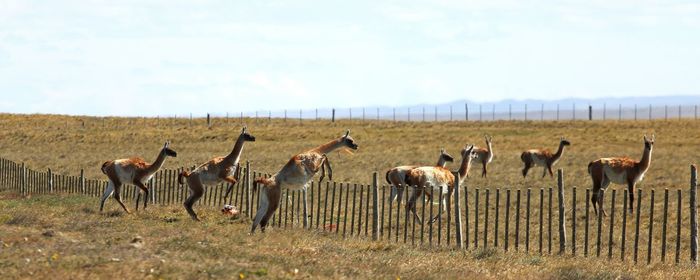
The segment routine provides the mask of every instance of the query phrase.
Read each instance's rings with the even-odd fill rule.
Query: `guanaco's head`
[[[176,157],[177,157],[177,152],[169,148],[170,142],[171,141],[166,141],[162,149],[162,152],[166,154],[167,156]]]
[[[567,146],[571,145],[571,143],[563,137],[561,137],[560,140],[560,145]]]
[[[474,145],[464,145],[466,146],[462,149],[461,154],[463,158],[467,158],[467,156],[469,161],[470,161],[478,156],[476,152],[475,150],[474,152]]]
[[[356,150],[358,149],[358,145],[355,143],[353,138],[349,135],[350,131],[349,129],[348,129],[343,137],[342,136],[340,141],[341,141],[343,145],[351,149]]]
[[[652,136],[649,140],[646,135],[644,135],[645,149],[651,151],[653,147],[655,140],[655,136],[653,133]]]
[[[240,138],[241,137],[242,137],[244,141],[251,141],[251,142],[255,141],[255,137],[247,132],[247,126],[244,126],[241,132]]]
[[[443,147],[440,152],[440,156],[441,160],[445,161],[446,162],[454,162],[454,158],[445,151]]]
[[[492,137],[489,135],[485,135],[484,137],[487,144],[491,144],[492,142]]]

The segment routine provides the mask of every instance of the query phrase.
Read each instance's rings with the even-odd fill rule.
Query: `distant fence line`
[[[508,120],[530,120],[534,121],[557,120],[646,120],[693,119],[698,120],[698,106],[685,104],[676,106],[666,105],[662,106],[642,105],[625,106],[618,104],[609,106],[605,103],[601,105],[561,104],[552,105],[538,104],[512,104],[495,106],[495,104],[471,104],[465,103],[464,106],[419,106],[398,108],[378,107],[332,108],[325,109],[266,111],[240,112],[240,114],[210,114],[213,116],[231,118],[279,119],[290,120],[318,120],[327,119],[333,121],[342,119],[347,120],[359,120],[366,121],[371,120],[424,122],[433,121],[485,121]]]
[[[199,126],[203,124],[209,127],[217,125],[234,123],[239,124],[256,124],[280,120],[287,122],[301,124],[305,121],[315,120],[320,121],[326,120],[333,122],[342,120],[361,121],[425,122],[460,121],[496,121],[513,120],[536,121],[593,121],[604,120],[608,121],[669,120],[698,120],[698,105],[656,106],[624,106],[620,104],[610,107],[604,104],[599,106],[590,105],[578,106],[576,104],[549,106],[542,104],[538,106],[518,105],[509,105],[504,108],[486,104],[470,105],[465,103],[463,107],[457,108],[450,106],[431,106],[404,108],[399,109],[386,107],[295,110],[242,112],[234,113],[209,113],[198,115],[192,113],[185,115],[160,115],[153,117],[133,117],[126,120],[127,125],[140,125],[140,119],[146,125],[153,125],[146,119],[155,120],[156,125],[180,125]],[[107,127],[107,121],[112,122],[115,117],[87,117],[78,119],[82,127]],[[66,120],[66,128],[70,125]]]
[[[417,222],[405,207],[410,195],[417,188],[413,187],[400,200],[392,201],[388,199],[391,187],[379,184],[377,173],[372,174],[371,181],[365,184],[327,182],[320,184],[313,182],[307,191],[308,199],[303,201],[303,192],[285,190],[279,208],[268,225],[279,228],[304,228],[332,233],[345,238],[358,237],[392,243],[402,243],[420,247],[439,247],[460,249],[499,248],[505,251],[523,251],[531,254],[548,255],[556,254],[589,257],[604,257],[637,263],[646,256],[646,265],[655,261],[680,264],[683,253],[688,255],[691,264],[696,265],[698,256],[697,191],[697,168],[692,164],[690,188],[663,191],[662,222],[655,221],[655,189],[644,191],[648,198],[642,199],[643,189],[637,189],[635,214],[628,217],[634,221],[634,232],[627,228],[627,189],[622,192],[622,207],[616,202],[618,189],[610,189],[609,217],[591,215],[590,206],[591,189],[585,189],[585,209],[578,203],[582,197],[575,187],[565,188],[562,169],[558,169],[557,186],[536,189],[492,188],[477,188],[457,185],[453,197],[446,197],[448,206],[443,212],[442,192],[426,191],[416,200],[415,214],[424,222],[437,215],[437,223]],[[0,190],[16,192],[23,195],[60,193],[81,194],[97,198],[101,196],[107,184],[106,180],[86,179],[82,173],[77,176],[55,174],[50,170],[38,171],[27,168],[24,164],[0,158]],[[251,218],[259,205],[260,188],[251,188],[254,177],[270,175],[253,171],[248,162],[243,170],[241,179],[228,196],[224,196],[227,184],[206,187],[204,195],[198,202],[199,206],[220,207],[225,204],[236,205],[241,211],[241,215]],[[148,183],[151,203],[159,205],[181,204],[188,195],[187,186],[177,184],[177,174],[184,168],[159,170]],[[124,201],[133,201],[140,194],[136,187],[124,187]],[[648,213],[648,221],[641,220],[642,211]],[[681,200],[686,194],[688,198],[686,206]],[[308,224],[303,224],[304,216],[308,216]],[[622,218],[622,223],[616,224],[615,218]],[[689,213],[683,216],[685,206]],[[647,225],[647,234],[641,229]],[[94,207],[99,207],[96,198]],[[553,223],[558,228],[553,232]],[[621,230],[617,237],[615,230]]]

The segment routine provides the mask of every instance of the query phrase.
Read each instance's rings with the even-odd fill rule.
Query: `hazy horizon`
[[[277,1],[251,2],[205,1],[192,2],[142,1],[76,1],[0,0],[0,105],[0,112],[136,116],[177,115],[267,110],[363,107],[402,107],[423,104],[442,104],[462,100],[490,103],[506,100],[541,100],[664,97],[664,96],[700,96],[700,37],[691,34],[700,34],[700,4],[692,1],[450,1],[392,1],[379,3],[368,1]]]

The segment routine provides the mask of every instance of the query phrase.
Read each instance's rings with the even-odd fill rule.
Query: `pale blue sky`
[[[98,115],[149,115],[289,109],[341,106],[396,106],[423,103],[440,103],[461,99],[487,102],[510,98],[554,99],[573,97],[590,98],[612,96],[700,95],[700,1],[475,1],[148,1],[62,1],[0,0],[0,112],[83,114]]]

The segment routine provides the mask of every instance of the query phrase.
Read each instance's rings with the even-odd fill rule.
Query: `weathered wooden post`
[[[303,196],[302,200],[303,208],[302,212],[303,216],[303,228],[306,229],[310,228],[309,224],[308,215],[308,205],[307,188],[303,188],[302,191],[302,196]],[[311,201],[313,204],[313,181],[311,186],[312,190],[312,201]],[[312,208],[313,210],[313,206],[312,204]]]
[[[647,265],[651,263],[652,248],[653,234],[653,225],[654,203],[654,199],[655,191],[653,188],[651,191],[650,201],[649,220],[648,238],[647,255]]]
[[[21,165],[20,174],[20,194],[25,195],[26,195],[26,172],[25,165],[24,161]]]
[[[609,224],[608,248],[608,260],[612,259],[612,250],[613,240],[614,230],[615,206],[616,190],[614,189],[612,190],[611,205],[611,212]],[[626,215],[625,210],[626,209],[622,209],[623,216],[624,215]],[[625,197],[623,197],[624,201]]]
[[[377,173],[376,170],[373,174],[372,196],[373,202],[372,225],[372,241],[376,241],[378,237],[378,204],[379,206],[378,199],[378,182]]]
[[[572,219],[571,227],[572,225],[571,239],[572,255],[575,256],[576,254],[576,218],[577,220],[576,211],[577,200],[576,197],[576,187],[572,187]]]
[[[79,184],[82,195],[83,193],[84,195],[86,191],[85,186],[85,182],[84,171],[82,168],[80,171]]]
[[[693,265],[697,265],[698,253],[698,231],[697,208],[697,169],[696,165],[691,165],[690,197],[690,257]]]
[[[661,259],[662,263],[665,262],[666,257],[667,233],[668,210],[668,196],[669,192],[667,187],[664,191],[663,217],[662,239],[662,248]],[[624,210],[623,208],[623,212],[624,214]]]
[[[332,122],[335,122],[335,108],[333,108],[332,111]]]
[[[557,184],[558,190],[558,195],[559,217],[559,254],[565,254],[566,240],[565,219],[564,192],[563,173],[563,169],[558,169],[558,180]]]
[[[588,116],[590,122],[592,119],[592,107],[590,104],[588,107]]]
[[[675,259],[675,263],[678,264],[680,263],[680,249],[681,229],[681,225],[682,221],[681,217],[682,215],[681,211],[682,205],[682,191],[681,189],[677,189],[677,213],[676,234],[676,244]]]
[[[455,228],[456,230],[455,235],[457,246],[457,248],[462,249],[463,247],[462,224],[461,216],[460,197],[460,186],[459,184],[460,180],[460,176],[458,172],[452,172],[455,177],[454,190],[455,212],[454,210],[455,216]]]
[[[250,171],[250,162],[246,161],[245,183],[246,201],[246,212],[248,216],[252,219],[253,218],[252,209],[251,192]]]
[[[468,121],[469,119],[469,114],[468,105],[469,104],[465,103],[465,120]]]
[[[52,193],[54,192],[53,183],[53,176],[52,171],[49,167],[47,173],[48,178],[47,181],[49,192]]]
[[[633,255],[634,263],[637,264],[638,260],[639,235],[640,223],[641,203],[642,191],[641,189],[637,189],[637,208],[635,224],[635,234],[634,247],[634,251]]]
[[[206,118],[207,123],[207,127],[210,128],[211,128],[211,120],[210,115],[211,114],[207,113],[207,120]]]

